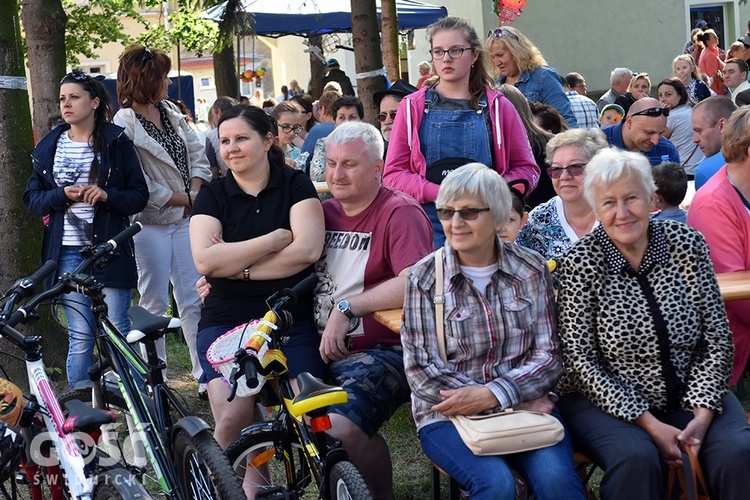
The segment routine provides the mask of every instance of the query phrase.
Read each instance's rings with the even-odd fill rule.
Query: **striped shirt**
[[[53,177],[58,186],[80,186],[89,184],[89,174],[94,156],[91,144],[87,142],[75,142],[70,139],[67,132],[63,132],[58,140],[54,158]],[[86,203],[80,202],[75,202],[68,206],[64,218],[62,246],[83,246],[92,243],[94,207]]]
[[[434,253],[424,258],[411,269],[407,279],[402,336],[405,370],[412,392],[412,411],[418,428],[447,418],[430,408],[443,400],[438,391],[472,385],[482,385],[490,389],[499,402],[499,410],[541,397],[550,391],[562,374],[562,362],[556,326],[552,281],[542,256],[517,245],[498,241],[498,267],[484,291],[477,290],[469,279],[461,272],[456,253],[449,245],[445,246],[443,259],[444,271],[444,320],[448,365],[439,357],[433,299],[435,292],[435,266]]]

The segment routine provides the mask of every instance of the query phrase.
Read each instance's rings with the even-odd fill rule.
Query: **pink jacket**
[[[419,130],[424,112],[426,88],[422,89],[404,98],[400,104],[390,137],[383,177],[384,184],[409,194],[421,203],[435,202],[439,186],[425,179],[426,161],[420,150]],[[492,127],[492,154],[494,163],[493,167],[507,181],[521,178],[527,180],[531,190],[537,185],[540,173],[539,167],[536,165],[525,129],[520,117],[511,103],[499,92],[486,87],[486,92]]]
[[[691,203],[687,218],[688,224],[703,233],[709,246],[710,254],[716,273],[721,273],[750,270],[750,215],[728,178],[726,166],[724,166],[697,192]],[[731,385],[735,385],[743,371],[750,356],[750,299],[724,302],[734,339],[735,353]]]

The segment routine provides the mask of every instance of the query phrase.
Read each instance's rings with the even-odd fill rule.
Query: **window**
[[[200,80],[200,85],[201,89],[213,88],[214,87],[213,82],[213,77],[209,76],[205,76],[207,77],[201,77]]]
[[[98,67],[93,67],[89,68],[88,72],[94,74],[102,73],[101,72],[101,67],[96,66]]]
[[[734,40],[731,41],[727,40],[727,34],[725,26],[725,12],[723,4],[714,4],[710,5],[690,6],[690,29],[694,29],[699,21],[704,21],[709,24],[719,37],[719,46],[728,48]]]

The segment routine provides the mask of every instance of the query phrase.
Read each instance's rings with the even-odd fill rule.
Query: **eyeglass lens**
[[[554,179],[558,179],[562,176],[563,172],[567,171],[570,176],[574,177],[582,175],[584,171],[586,165],[582,163],[577,164],[572,164],[566,167],[551,167],[547,168],[547,172],[550,177]]]
[[[447,209],[444,208],[440,209],[436,209],[437,214],[439,219],[443,221],[448,221],[452,219],[455,213],[458,213],[460,218],[467,221],[476,220],[478,216],[481,212],[489,211],[489,208],[466,208],[458,210],[452,209]]]
[[[395,118],[397,113],[396,111],[392,111],[390,112],[383,112],[378,114],[378,117],[379,121],[384,122],[389,116],[391,120],[395,120]]]

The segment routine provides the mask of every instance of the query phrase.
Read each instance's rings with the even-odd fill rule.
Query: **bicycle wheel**
[[[302,449],[298,443],[292,443],[293,455],[277,460],[274,443],[273,434],[270,430],[253,434],[244,434],[239,437],[227,448],[226,453],[235,472],[242,482],[247,496],[254,497],[255,493],[276,491],[292,494],[296,493],[297,498],[318,498],[317,488],[313,481]],[[289,470],[295,471],[296,484],[288,484],[286,472],[286,461],[289,462]]]
[[[360,472],[353,463],[346,461],[342,461],[335,464],[331,470],[329,478],[329,490],[326,495],[327,500],[370,500],[373,498]]]
[[[193,436],[181,429],[176,432],[172,442],[172,446],[175,468],[177,472],[179,481],[187,498],[194,499],[206,499],[245,500],[245,494],[224,453],[209,431],[204,430]]]
[[[94,491],[94,500],[144,500],[152,498],[137,478],[137,477],[122,467],[116,467],[100,472],[97,477],[97,484]]]

